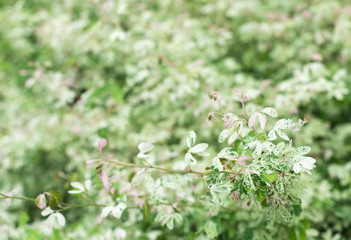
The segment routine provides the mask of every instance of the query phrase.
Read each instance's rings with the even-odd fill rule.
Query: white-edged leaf
[[[56,216],[57,221],[62,227],[65,226],[66,221],[64,216],[62,215],[64,214],[62,214],[58,212],[59,213],[55,213],[55,218]]]
[[[55,215],[53,214],[51,214],[44,222],[44,223],[48,228],[52,228],[54,224],[55,219]]]
[[[79,194],[83,192],[82,190],[69,190],[68,193],[71,194]]]
[[[276,139],[277,139],[277,137],[275,131],[276,130],[272,130],[268,133],[268,137],[267,140],[272,141]]]
[[[304,155],[310,152],[311,148],[312,147],[306,146],[301,146],[297,148],[297,154],[302,155]]]
[[[103,218],[106,218],[112,211],[114,207],[110,206],[106,206],[108,207],[104,207],[102,211],[102,214],[101,214]]]
[[[228,145],[230,145],[237,139],[238,135],[238,133],[237,132],[233,132],[235,133],[231,134],[228,140]]]
[[[201,143],[199,144],[198,144],[193,147],[188,151],[192,153],[197,153],[205,151],[207,149],[208,145],[207,143]]]
[[[219,193],[212,191],[211,192],[212,200],[215,204],[219,205],[223,205],[224,201],[220,195],[219,194]]]
[[[278,113],[277,112],[274,108],[270,107],[267,107],[263,109],[262,112],[269,115],[274,118],[278,117]]]
[[[81,183],[77,182],[73,182],[72,181],[71,186],[77,189],[72,190],[69,190],[68,193],[73,194],[78,194],[84,192],[84,187]]]
[[[276,147],[273,143],[269,142],[264,142],[263,144],[266,149],[270,152],[272,152],[276,155],[279,155],[280,152],[279,151],[277,147],[277,145]]]
[[[283,139],[289,141],[289,138],[282,130],[278,129],[276,131],[279,136]]]
[[[231,134],[232,130],[231,128],[226,128],[228,129],[224,129],[220,134],[218,138],[218,142],[221,143],[223,143],[227,137]]]
[[[282,119],[278,121],[275,126],[274,129],[275,130],[289,129],[293,127],[295,125],[293,121],[290,119]]]
[[[188,153],[186,153],[185,156],[185,162],[186,162],[188,166],[196,166],[197,162],[195,158],[194,158],[192,154]]]
[[[73,187],[83,191],[84,190],[84,186],[79,182],[72,182],[71,185]]]
[[[284,149],[285,143],[286,142],[281,142],[277,144],[277,148],[281,151]]]
[[[174,226],[174,224],[173,217],[170,217],[167,222],[167,228],[170,230],[172,230]]]
[[[242,130],[244,125],[242,121],[240,121],[239,124],[238,128],[237,133],[240,134]]]
[[[257,113],[257,114],[262,131],[263,130],[265,129],[266,123],[267,120],[265,115],[261,113]]]
[[[225,147],[227,148],[222,149],[218,155],[219,158],[225,158],[229,160],[233,160],[237,159],[239,155],[238,154],[234,149],[235,148],[229,147]]]
[[[118,219],[120,218],[123,212],[127,207],[128,206],[124,203],[123,202],[119,203],[116,207],[113,208],[112,213],[113,216]]]
[[[54,211],[49,207],[45,208],[41,213],[42,216],[48,216],[48,215],[53,213]]]
[[[229,192],[231,190],[231,186],[228,184],[221,183],[217,183],[211,186],[211,191],[214,192],[218,192],[222,193]]]
[[[195,153],[199,156],[206,157],[210,156],[210,153],[204,151],[204,152]]]
[[[216,158],[213,158],[212,163],[213,166],[220,171],[224,170],[223,169],[222,163],[221,163],[219,158],[218,157],[214,157]]]
[[[304,168],[308,170],[312,170],[314,168],[314,164],[316,161],[314,158],[310,157],[304,157],[302,161],[300,163]]]
[[[90,191],[92,185],[92,181],[89,179],[85,181],[84,184],[87,190]]]
[[[264,146],[262,143],[258,143],[256,146],[256,147],[253,153],[253,156],[260,156],[263,150]]]
[[[248,125],[251,129],[253,127],[256,121],[258,114],[258,112],[254,112],[250,117],[248,123]]]
[[[195,145],[196,137],[196,133],[193,131],[188,131],[186,137],[187,135],[187,144],[188,148],[190,148],[194,146]]]
[[[301,167],[300,163],[295,163],[293,167],[294,172],[297,173],[301,172]]]
[[[176,213],[173,214],[175,220],[178,224],[182,224],[183,223],[183,219],[181,215],[182,214]]]
[[[140,143],[138,146],[138,148],[141,152],[146,153],[150,151],[154,148],[154,144],[153,146],[152,142],[146,142],[144,143]]]

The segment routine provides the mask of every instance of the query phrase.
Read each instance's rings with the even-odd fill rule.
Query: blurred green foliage
[[[313,176],[301,182],[302,212],[292,226],[279,225],[265,226],[261,220],[263,212],[238,208],[235,212],[223,210],[212,214],[195,207],[184,218],[184,223],[170,231],[154,222],[154,212],[148,221],[139,221],[135,214],[129,214],[127,225],[120,222],[105,222],[97,227],[94,220],[100,210],[92,208],[74,210],[66,214],[68,226],[51,232],[43,228],[39,210],[30,204],[14,200],[8,209],[1,201],[0,216],[0,238],[7,239],[109,239],[127,231],[127,239],[317,239],[334,240],[351,238],[351,99],[351,3],[346,0],[333,1],[311,0],[290,1],[228,0],[209,1],[201,0],[150,0],[144,1],[126,0],[52,1],[44,0],[12,1],[0,0],[0,190],[5,193],[17,186],[23,195],[34,197],[44,191],[58,190],[67,202],[72,197],[66,194],[71,181],[82,181],[95,173],[86,169],[85,160],[98,158],[97,143],[100,138],[108,138],[110,153],[125,161],[134,161],[139,143],[153,137],[157,139],[158,163],[169,165],[181,159],[185,144],[184,136],[188,130],[194,129],[202,139],[219,148],[216,137],[220,131],[218,125],[206,122],[207,113],[213,109],[207,96],[214,89],[223,96],[222,104],[229,110],[238,110],[240,106],[234,99],[234,88],[241,87],[249,97],[248,111],[252,112],[257,107],[274,106],[282,117],[306,118],[309,122],[295,141],[312,147],[318,165]]]

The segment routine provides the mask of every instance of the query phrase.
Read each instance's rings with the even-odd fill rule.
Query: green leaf
[[[215,238],[218,237],[219,233],[217,230],[217,226],[216,223],[210,220],[208,222],[207,220],[204,226],[204,229],[207,236],[211,238]]]
[[[266,188],[265,183],[261,182],[263,183],[257,188],[256,193],[256,197],[257,201],[262,201],[266,199]]]
[[[62,197],[60,193],[59,192],[55,190],[52,190],[47,193],[49,194],[46,194],[47,198],[48,205],[49,205],[51,209],[54,209],[56,205],[57,206],[62,200]]]
[[[148,201],[145,201],[145,202],[143,206],[143,220],[144,222],[148,222],[149,221],[149,217],[151,212],[150,204],[149,206]]]
[[[291,212],[292,209],[288,206],[283,205],[279,205],[278,210],[278,212],[284,224],[288,224],[289,223],[293,220],[293,216]]]
[[[22,228],[26,226],[29,220],[29,217],[27,213],[25,212],[21,212],[19,219],[18,225]]]
[[[267,170],[266,172],[262,172],[260,173],[260,177],[264,182],[271,183],[277,180],[279,176],[278,173],[277,173],[273,171]]]
[[[107,127],[103,128],[101,128],[97,130],[97,133],[99,137],[103,138],[107,138],[108,136],[109,131]]]
[[[289,227],[289,240],[297,240],[297,235],[296,234],[295,227],[291,227],[290,229]]]

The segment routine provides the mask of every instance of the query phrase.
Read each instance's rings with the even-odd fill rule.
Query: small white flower
[[[126,204],[122,202],[123,203],[119,203],[116,207],[110,206],[103,208],[101,216],[104,218],[106,218],[111,212],[113,216],[118,219],[120,218],[123,212],[126,208],[127,207]]]

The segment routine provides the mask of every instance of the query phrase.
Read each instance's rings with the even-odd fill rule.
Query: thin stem
[[[3,198],[0,198],[1,199],[11,198],[12,199],[16,199],[28,201],[34,201],[35,203],[35,199],[26,197],[24,196],[20,197],[22,196],[7,196],[6,194],[0,193],[0,196]]]
[[[257,132],[254,127],[253,125],[252,128],[255,133],[259,138],[262,144],[263,140]]]
[[[211,171],[209,172],[194,171],[190,169],[186,170],[176,170],[168,169],[151,165],[137,164],[122,162],[118,160],[106,159],[105,158],[104,162],[107,162],[112,163],[118,166],[128,167],[145,168],[155,169],[158,170],[172,174],[189,174],[208,175],[220,173],[228,173],[230,174],[234,172],[229,171],[225,171],[225,170],[218,172]]]

